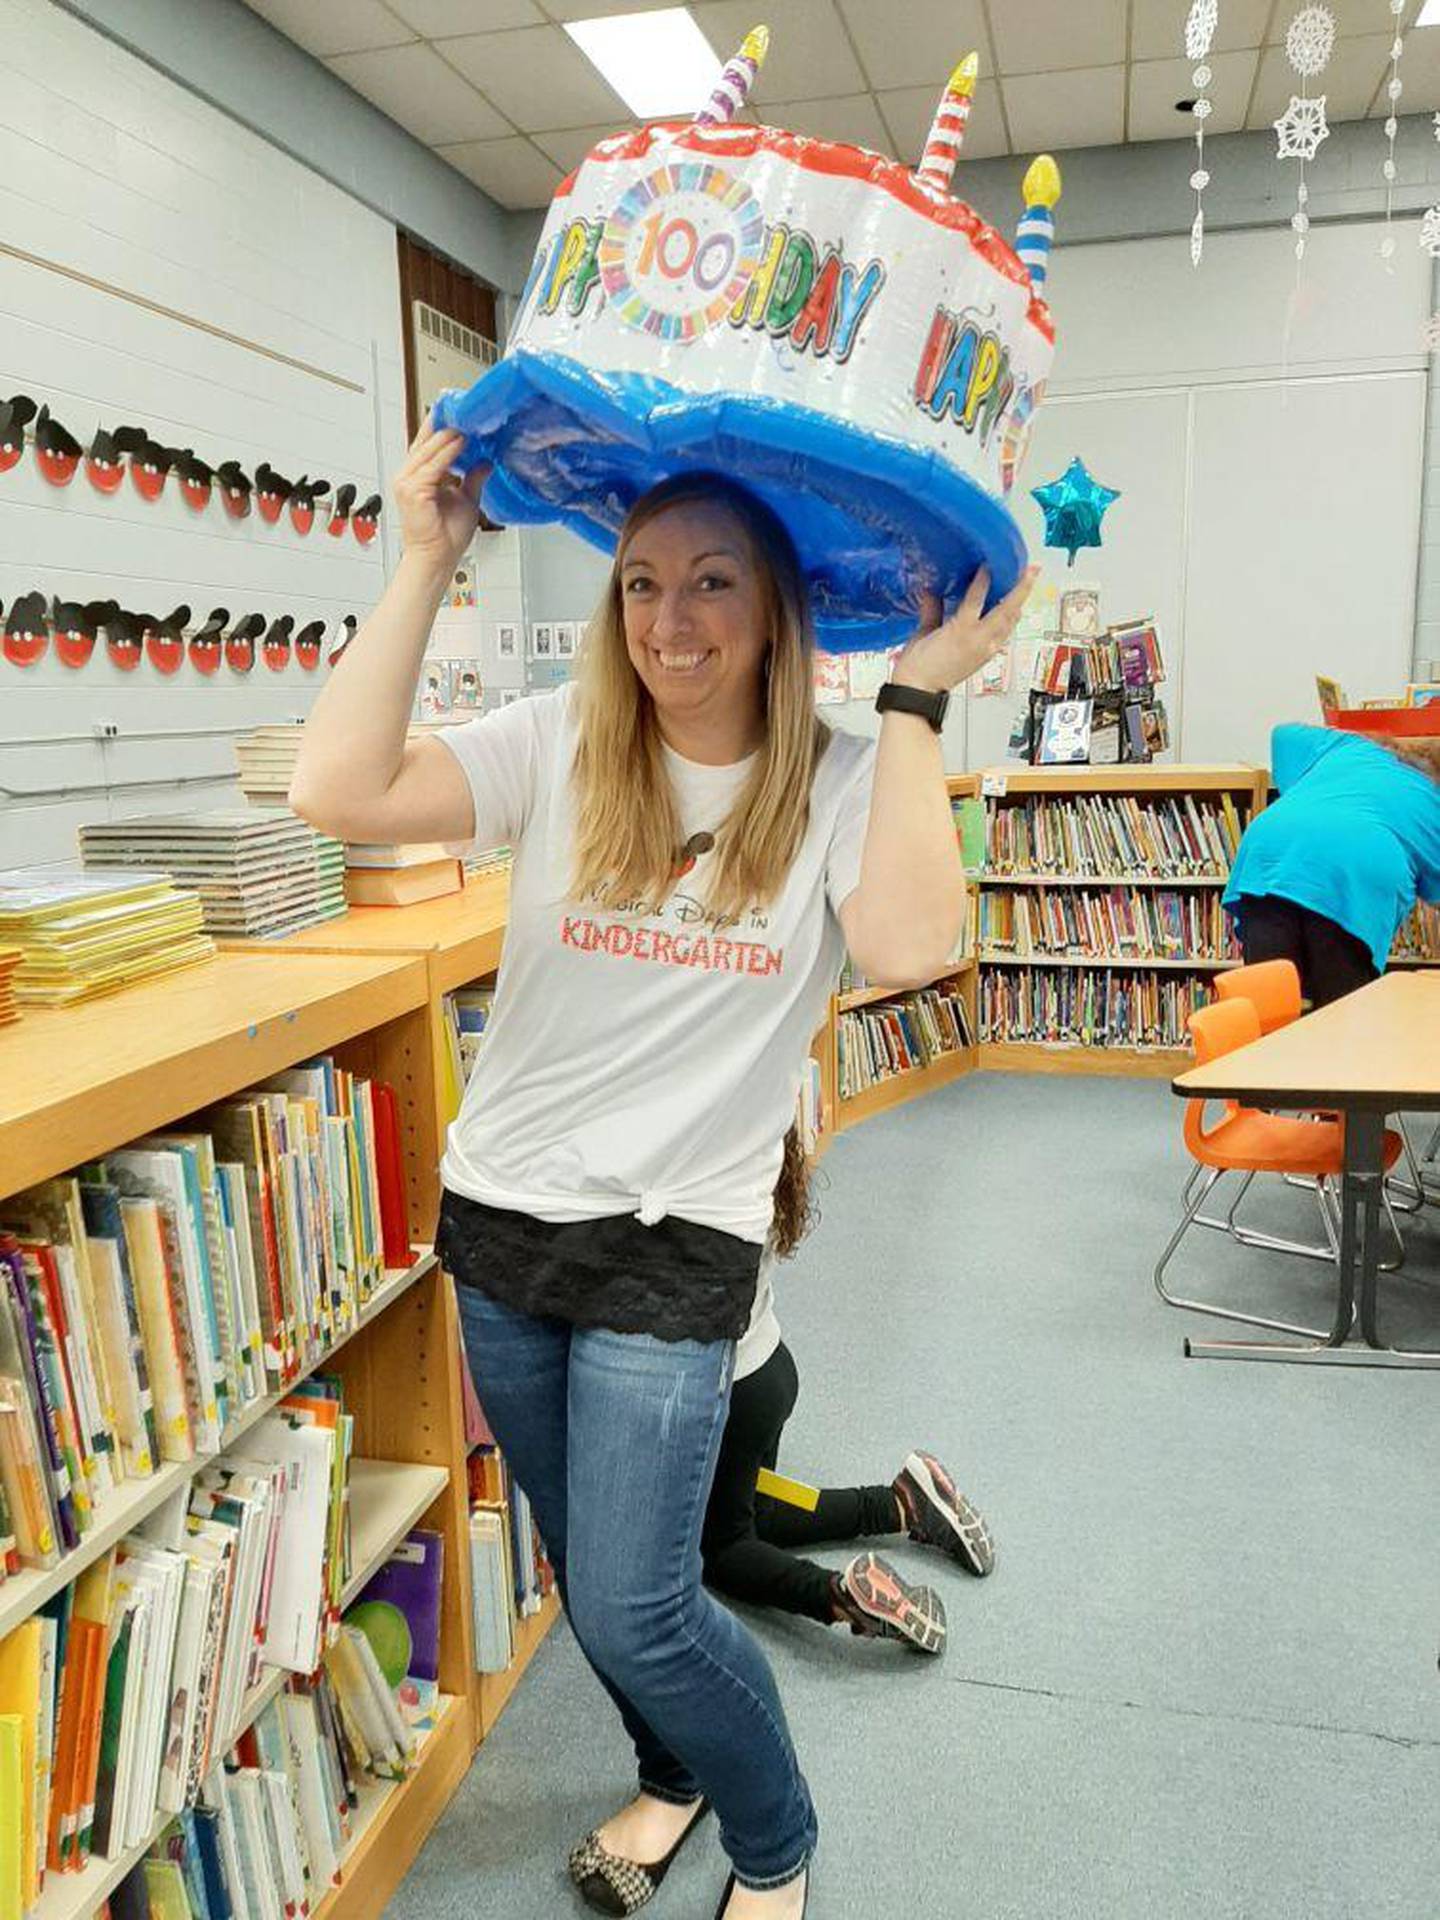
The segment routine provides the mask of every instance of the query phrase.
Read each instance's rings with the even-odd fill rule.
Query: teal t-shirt
[[[1366,738],[1335,729],[1288,723],[1273,730],[1271,750],[1273,776],[1280,798],[1256,817],[1243,836],[1223,902],[1244,926],[1236,905],[1242,895],[1283,898],[1331,919],[1367,946],[1378,969],[1384,970],[1397,928],[1413,909],[1417,897],[1440,900],[1440,785]]]

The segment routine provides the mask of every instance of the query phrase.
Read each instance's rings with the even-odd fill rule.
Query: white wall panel
[[[98,424],[141,423],[164,445],[195,448],[206,459],[354,482],[361,497],[384,488],[405,447],[397,249],[392,225],[113,43],[40,0],[0,0],[8,85],[27,107],[0,136],[0,398],[28,391],[86,443]],[[202,679],[187,664],[168,681],[146,664],[127,676],[110,665],[100,645],[85,670],[71,674],[51,654],[31,670],[0,663],[0,866],[71,857],[77,823],[161,806],[219,804],[233,797],[233,733],[258,723],[303,716],[324,678],[297,667]],[[172,479],[158,504],[147,506],[129,484],[105,499],[80,475],[62,492],[42,482],[30,451],[0,482],[0,600],[33,589],[84,600],[114,597],[132,609],[163,613],[188,602],[199,622],[212,606],[333,621],[372,606],[383,585],[395,535],[385,519],[373,546],[327,537],[324,501],[308,538],[258,517],[232,523],[215,500],[198,516],[185,506]],[[101,720],[119,725],[120,739],[101,746],[91,735]]]

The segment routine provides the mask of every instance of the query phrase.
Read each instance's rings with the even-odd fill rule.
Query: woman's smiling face
[[[625,637],[629,658],[662,717],[692,719],[754,708],[760,692],[769,637],[766,629],[764,589],[748,535],[734,513],[719,503],[684,501],[663,510],[642,525],[626,547],[620,570]]]

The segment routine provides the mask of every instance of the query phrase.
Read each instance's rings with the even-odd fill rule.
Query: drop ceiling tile
[[[608,119],[617,128],[633,117],[562,27],[546,26],[448,39],[442,44],[445,58],[488,95],[513,124],[527,132],[595,124]]]
[[[1336,41],[1333,56],[1324,73],[1308,82],[1311,96],[1325,94],[1327,123],[1333,125],[1343,120],[1361,118],[1367,113],[1376,90],[1388,77],[1391,36],[1381,34]],[[1291,98],[1301,93],[1302,80],[1289,65],[1282,47],[1272,46],[1265,50],[1247,125],[1263,129],[1284,113]],[[1411,102],[1402,96],[1401,106],[1408,108]]]
[[[1405,51],[1400,64],[1400,77],[1403,89],[1399,104],[1402,113],[1419,115],[1440,109],[1440,28],[1411,31],[1405,38]],[[1388,65],[1377,97],[1370,110],[1382,119],[1389,113],[1389,102],[1384,90],[1384,83],[1389,78]],[[1421,136],[1418,128],[1412,130],[1402,129],[1400,137],[1407,145],[1418,140]],[[1424,137],[1428,140],[1430,130],[1426,128]]]
[[[989,9],[995,37],[995,55],[1002,75],[1082,68],[1101,68],[1124,61],[1126,46],[1126,0],[1082,0],[1082,4],[1056,4],[1056,0],[1002,0]]]
[[[425,43],[417,43],[395,49],[338,56],[326,62],[339,77],[427,145],[495,137],[511,132],[509,125],[475,89]]]
[[[1137,62],[1131,67],[1128,134],[1131,141],[1193,138],[1196,123],[1190,115],[1176,112],[1176,101],[1195,97],[1191,78],[1192,62],[1182,59]],[[1211,54],[1209,61],[1213,77],[1207,92],[1213,110],[1204,127],[1207,135],[1237,131],[1244,127],[1250,91],[1260,55],[1255,49]]]
[[[615,123],[584,128],[548,131],[534,135],[534,144],[540,147],[567,175],[574,170],[598,142],[613,135],[618,129]]]
[[[787,0],[769,10],[770,45],[753,94],[757,102],[850,95],[864,91],[867,84],[849,44],[832,0]],[[689,9],[717,56],[723,60],[739,47],[747,32],[766,11],[753,0],[702,0]]]
[[[837,0],[871,86],[888,90],[933,85],[937,95],[958,61],[974,49],[981,53],[982,73],[988,61],[989,42],[981,0],[907,0],[902,9],[884,0]]]
[[[1120,143],[1123,133],[1125,68],[1118,66],[1008,77],[1001,83],[1015,153]]]
[[[894,139],[896,156],[914,167],[919,162],[939,97],[939,89],[930,86],[886,91],[876,95],[883,115]],[[1009,151],[1000,111],[998,87],[994,81],[981,80],[977,86],[960,161],[962,170],[965,161],[1003,155]]]
[[[511,210],[547,207],[563,171],[526,139],[516,137],[437,147],[438,154],[502,206]]]
[[[894,157],[888,132],[871,93],[811,100],[766,103],[766,120],[772,124],[815,139],[844,142]]]
[[[543,24],[545,17],[535,0],[478,0],[425,0],[386,0],[397,14],[425,38],[436,39],[472,35],[478,30],[493,31]]]
[[[1383,0],[1323,0],[1335,20],[1339,37],[1354,37],[1373,33],[1381,26],[1391,38],[1390,16]],[[1275,7],[1267,37],[1271,43],[1283,45],[1290,23],[1303,0],[1294,0],[1294,4],[1285,4]],[[1403,11],[1397,18],[1404,29],[1413,21],[1420,8],[1420,0],[1405,0]]]
[[[1184,57],[1185,25],[1193,0],[1135,0],[1131,42],[1131,59],[1139,61]],[[1263,43],[1272,0],[1226,0],[1220,5],[1211,53],[1258,46]],[[1293,10],[1286,8],[1283,15],[1287,23]]]
[[[416,38],[413,32],[379,0],[326,0],[323,6],[312,0],[245,0],[250,8],[311,54],[321,59],[338,54],[399,46]]]

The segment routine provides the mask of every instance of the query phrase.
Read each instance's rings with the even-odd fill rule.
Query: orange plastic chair
[[[1292,1023],[1303,1011],[1300,976],[1292,960],[1278,959],[1232,969],[1217,975],[1215,985],[1216,998],[1222,1002],[1237,999],[1247,999],[1256,1009],[1262,1035]]]
[[[1154,1284],[1166,1304],[1242,1323],[1323,1340],[1329,1338],[1332,1328],[1313,1328],[1173,1294],[1164,1285],[1164,1272],[1185,1234],[1197,1223],[1228,1229],[1245,1244],[1338,1261],[1338,1207],[1333,1188],[1344,1170],[1343,1124],[1331,1115],[1291,1119],[1226,1102],[1219,1120],[1207,1126],[1205,1100],[1187,1101],[1183,1126],[1184,1142],[1202,1176],[1194,1194],[1187,1190],[1181,1221],[1154,1269]],[[1199,1210],[1215,1185],[1229,1171],[1250,1177],[1259,1172],[1304,1176],[1313,1179],[1327,1245],[1316,1247],[1234,1227],[1232,1221],[1202,1220]],[[1260,1016],[1249,997],[1233,997],[1196,1011],[1188,1022],[1198,1066],[1206,1064],[1262,1037]],[[1401,1153],[1400,1136],[1387,1129],[1382,1158],[1387,1172]]]
[[[1233,969],[1218,975],[1214,987],[1218,999],[1225,1001],[1241,997],[1250,1000],[1259,1015],[1262,1033],[1267,1034],[1293,1022],[1304,1011],[1299,974],[1293,962],[1281,959]],[[1403,1117],[1399,1116],[1399,1129],[1406,1166],[1404,1177],[1397,1177],[1390,1182],[1389,1195],[1395,1209],[1409,1214],[1419,1213],[1427,1197],[1421,1166]],[[1233,1204],[1228,1217],[1232,1224],[1236,1208],[1244,1197],[1243,1191]]]

